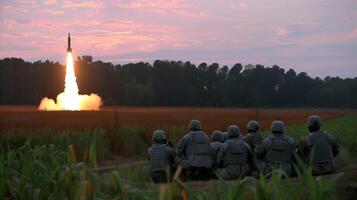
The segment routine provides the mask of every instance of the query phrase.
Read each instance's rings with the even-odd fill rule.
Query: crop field
[[[99,111],[53,111],[49,112],[39,111],[33,107],[13,107],[0,107],[0,177],[0,197],[15,199],[46,199],[54,197],[58,199],[191,199],[335,199],[352,199],[356,196],[355,189],[357,171],[356,167],[357,137],[357,110],[327,109],[251,109],[201,108],[161,108],[129,107],[105,108]],[[174,146],[179,138],[187,132],[187,124],[192,117],[201,120],[205,131],[209,134],[216,129],[225,130],[229,124],[239,124],[244,132],[247,120],[258,119],[262,125],[262,134],[269,135],[269,127],[272,120],[284,120],[287,126],[286,133],[297,142],[307,132],[305,123],[307,116],[318,113],[323,119],[323,129],[332,134],[340,145],[340,154],[336,160],[338,174],[317,179],[311,175],[311,168],[298,163],[299,176],[285,180],[278,171],[271,179],[267,180],[257,174],[238,181],[230,181],[216,180],[192,182],[181,182],[178,176],[170,184],[156,185],[148,181],[149,173],[147,166],[146,151],[150,144],[152,130],[160,128],[165,129]]]
[[[209,134],[214,130],[225,130],[228,125],[233,124],[238,124],[244,133],[246,123],[250,120],[255,119],[259,121],[263,130],[268,129],[272,120],[283,120],[286,125],[291,125],[305,123],[307,117],[312,114],[318,114],[325,120],[353,114],[357,114],[357,110],[349,109],[252,109],[230,108],[175,108],[159,107],[155,108],[143,107],[105,107],[99,111],[38,111],[36,107],[22,106],[0,106],[0,131],[15,129],[36,130],[46,128],[53,128],[58,130],[73,129],[103,128],[110,132],[117,130],[117,128],[124,125],[131,126],[139,126],[145,137],[150,138],[152,131],[159,128],[164,129],[175,127],[182,129],[186,129],[188,123],[192,118],[201,120],[204,130]]]
[[[262,177],[247,177],[241,180],[229,181],[218,180],[191,182],[182,182],[176,177],[171,184],[156,185],[148,181],[149,172],[144,158],[139,156],[143,154],[149,144],[143,137],[139,126],[126,125],[120,129],[120,143],[122,147],[120,152],[132,158],[139,157],[141,162],[126,162],[129,160],[117,160],[115,165],[104,173],[98,173],[102,166],[101,160],[111,158],[108,153],[115,151],[111,137],[106,131],[105,127],[92,129],[85,127],[73,127],[82,128],[86,130],[65,130],[45,129],[33,132],[25,130],[9,131],[3,130],[0,141],[0,199],[7,199],[160,199],[249,199],[253,200],[268,199],[353,199],[356,195],[357,172],[356,163],[357,141],[357,115],[349,111],[345,113],[329,110],[331,118],[323,121],[323,128],[334,136],[340,145],[340,155],[336,158],[339,174],[323,177],[312,177],[310,168],[301,164],[297,163],[298,177],[283,179],[281,174],[277,171],[269,180]],[[297,141],[302,135],[306,133],[305,118],[297,125],[292,125],[287,127],[286,133]],[[262,134],[269,134],[267,130]]]
[[[267,130],[273,120],[283,120],[286,126],[305,123],[308,116],[312,114],[319,114],[323,120],[333,119],[333,118],[357,114],[357,110],[347,109],[253,109],[227,108],[177,108],[159,107],[155,108],[143,107],[105,107],[99,111],[39,111],[36,107],[24,106],[0,106],[0,134],[12,131],[10,134],[25,135],[33,133],[51,133],[69,130],[74,131],[83,131],[87,129],[99,128],[106,133],[107,138],[110,142],[112,151],[116,154],[128,156],[139,155],[143,155],[146,149],[151,142],[151,135],[153,130],[158,129],[164,129],[167,133],[169,139],[174,143],[183,135],[187,132],[187,124],[193,118],[201,120],[204,129],[209,135],[214,130],[226,130],[226,127],[231,124],[238,124],[244,134],[246,128],[245,125],[249,120],[256,119],[261,123],[262,130]],[[49,128],[53,131],[42,131]]]

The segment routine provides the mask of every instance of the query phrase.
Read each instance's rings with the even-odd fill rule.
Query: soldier
[[[329,174],[334,172],[335,168],[335,164],[334,159],[339,153],[339,148],[337,144],[332,136],[320,130],[321,124],[321,118],[317,115],[313,115],[308,117],[307,124],[309,131],[309,135],[305,136],[301,142],[298,147],[298,152],[301,157],[306,163],[310,163],[312,167],[312,171],[314,175]]]
[[[163,130],[155,130],[153,133],[152,139],[154,143],[147,151],[148,152],[148,156],[151,173],[151,178],[155,183],[159,183],[166,182],[171,179],[171,175],[173,171],[173,168],[175,156],[175,152],[173,148],[169,147],[166,143],[166,138],[165,134]],[[169,175],[169,177],[166,176]]]
[[[264,139],[264,137],[258,132],[259,128],[259,122],[255,121],[256,120],[252,120],[247,123],[247,134],[243,139],[250,147],[253,153],[256,146],[260,145]]]
[[[217,166],[217,156],[219,149],[222,145],[225,140],[224,135],[224,133],[218,130],[214,130],[211,137],[211,142],[210,144],[212,152],[213,168],[216,168]]]
[[[255,121],[256,120],[252,120],[247,123],[247,133],[245,137],[243,137],[243,139],[250,147],[252,151],[252,154],[254,157],[255,153],[255,148],[260,145],[264,139],[264,138],[258,131],[260,126],[259,122]],[[257,159],[254,159],[254,163],[252,166],[252,171],[254,171],[259,168],[260,165],[262,165],[261,160]]]
[[[227,132],[222,132],[224,137],[224,142],[229,139],[228,134]]]
[[[212,164],[213,164],[212,160],[210,142],[209,138],[206,133],[202,131],[201,124],[199,120],[190,120],[189,126],[190,132],[180,139],[177,145],[176,151],[177,155],[176,159],[177,163],[183,167],[184,171],[185,177],[189,179],[209,179],[210,177]]]
[[[218,173],[223,179],[237,179],[249,174],[250,170],[251,156],[252,152],[248,144],[243,141],[240,137],[240,128],[236,125],[230,125],[228,128],[228,134],[229,138],[221,147],[218,154],[217,158],[218,168],[219,166]]]
[[[263,160],[261,167],[260,165],[260,170],[264,175],[269,177],[274,170],[280,169],[285,172],[286,176],[291,176],[293,172],[292,162],[293,162],[295,150],[295,145],[293,139],[283,134],[285,130],[283,121],[273,121],[271,126],[271,130],[273,135],[263,140],[262,144],[256,148],[255,153],[256,158]]]

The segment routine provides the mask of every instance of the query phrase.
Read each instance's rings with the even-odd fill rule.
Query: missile
[[[72,52],[71,46],[71,42],[70,33],[68,33],[68,45],[67,52]]]

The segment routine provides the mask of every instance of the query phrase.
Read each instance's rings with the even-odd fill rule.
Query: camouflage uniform
[[[321,120],[319,116],[313,115],[308,118],[307,126],[310,130],[309,135],[305,136],[301,142],[298,147],[298,152],[301,157],[306,163],[310,163],[312,167],[312,171],[314,175],[317,175],[333,173],[335,170],[335,165],[334,158],[339,154],[339,148],[337,144],[332,136],[320,130]]]
[[[177,156],[175,161],[184,168],[184,172],[187,178],[192,179],[206,179],[210,177],[212,164],[213,164],[211,153],[210,140],[206,133],[201,130],[201,126],[200,121],[196,120],[191,120],[189,127],[191,131],[178,141],[176,152]]]
[[[275,121],[272,123],[271,130],[274,134],[263,140],[262,144],[256,148],[255,154],[257,159],[262,159],[262,165],[258,167],[260,167],[260,171],[266,176],[270,176],[273,171],[279,169],[285,172],[287,176],[291,176],[293,172],[292,162],[294,161],[295,145],[293,139],[283,134],[284,130],[285,130],[284,125],[282,121]]]
[[[240,137],[240,130],[238,126],[234,125],[230,125],[228,128],[228,132],[229,138],[222,146],[219,151],[217,158],[217,162],[219,167],[223,167],[220,169],[218,169],[218,174],[224,179],[237,179],[249,174],[250,170],[250,165],[249,167],[251,156],[251,150],[248,144],[243,141]]]
[[[248,133],[243,138],[243,139],[250,147],[254,157],[255,149],[256,147],[260,145],[264,139],[264,138],[258,131],[260,126],[258,122],[254,120],[247,122],[247,127]],[[254,159],[254,165],[252,166],[253,170],[257,169],[262,164],[260,159]]]
[[[225,140],[223,133],[221,131],[215,130],[212,134],[210,146],[211,146],[212,153],[213,167],[214,168],[218,167],[217,166],[217,155],[220,148]]]
[[[248,131],[247,135],[243,137],[243,139],[250,147],[254,154],[254,151],[255,147],[261,144],[264,139],[264,137],[259,133],[258,132],[259,128],[259,124],[258,122],[253,120],[254,121],[249,121],[247,125],[247,129]]]
[[[166,139],[164,132],[164,131],[160,130],[156,130],[153,134],[153,140],[155,143],[147,150],[151,174],[151,178],[155,183],[159,183],[166,182],[171,179],[171,175],[173,174],[173,171],[172,171],[174,163],[175,153],[174,149],[170,147],[165,143]],[[166,177],[168,173],[170,177]]]

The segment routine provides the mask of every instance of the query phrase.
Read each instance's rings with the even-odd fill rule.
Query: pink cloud
[[[135,0],[128,3],[122,3],[124,2],[116,3],[115,6],[117,7],[127,9],[136,10],[140,12],[144,12],[153,13],[158,15],[169,16],[194,17],[203,17],[207,16],[207,13],[200,11],[196,10],[192,10],[192,6],[191,5],[187,0]]]
[[[61,6],[64,8],[87,8],[96,9],[100,9],[104,8],[104,3],[100,1],[86,1],[78,2],[68,1],[64,1],[63,5]]]
[[[49,5],[57,3],[57,0],[45,0],[44,3],[44,5]]]
[[[306,21],[308,22],[300,22],[296,23],[297,25],[302,26],[315,26],[320,25],[320,22],[310,21]]]
[[[355,28],[351,31],[351,32],[347,34],[347,38],[354,38],[352,39],[357,38],[357,27]]]
[[[278,27],[275,32],[275,35],[278,36],[284,36],[288,35],[290,31],[285,27]]]
[[[240,2],[237,4],[241,7],[246,7],[247,5],[247,3],[245,2]]]

